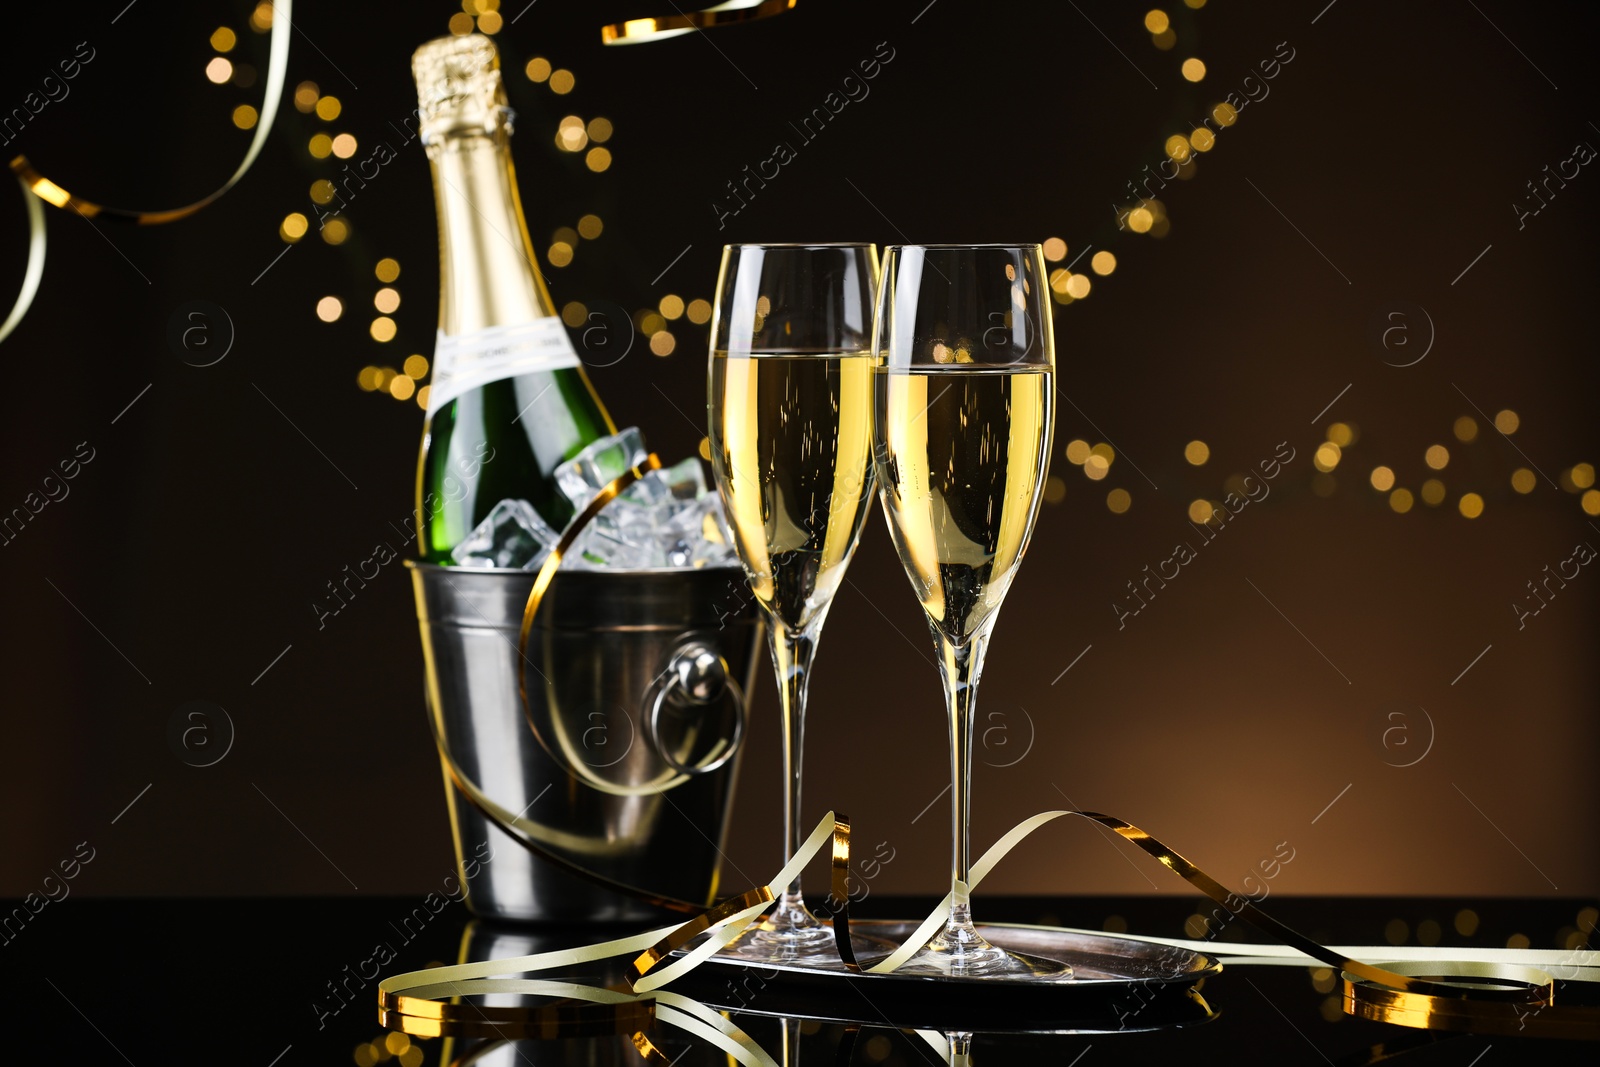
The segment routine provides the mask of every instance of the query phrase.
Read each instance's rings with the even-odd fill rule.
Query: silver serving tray
[[[980,932],[994,944],[1013,952],[1060,961],[1073,967],[1072,978],[1024,976],[961,978],[916,974],[853,973],[842,967],[756,962],[718,955],[673,983],[672,989],[718,1008],[748,1013],[900,1027],[981,1032],[1104,1032],[1146,1030],[1205,1022],[1216,1015],[1197,992],[1202,979],[1222,971],[1222,963],[1207,954],[1135,939],[1031,925],[979,924]],[[852,921],[851,932],[899,944],[918,926],[909,921]]]

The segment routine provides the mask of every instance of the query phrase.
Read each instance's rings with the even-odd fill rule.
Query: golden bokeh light
[[[1325,473],[1333,471],[1337,466],[1342,456],[1342,451],[1339,445],[1332,441],[1327,441],[1317,448],[1313,457],[1313,463],[1317,470]]]
[[[233,124],[240,129],[251,129],[258,123],[259,115],[255,107],[248,104],[241,104],[234,109],[231,116]]]
[[[1122,514],[1127,512],[1131,506],[1131,495],[1127,490],[1120,488],[1112,489],[1106,496],[1106,507],[1115,514]]]
[[[525,67],[525,73],[529,80],[535,83],[542,83],[548,80],[552,72],[552,67],[548,60],[541,57],[534,57],[528,61]]]
[[[402,366],[403,373],[407,376],[414,379],[420,379],[426,376],[429,368],[429,362],[426,357],[419,354],[414,354],[407,357]]]
[[[1116,268],[1117,262],[1114,254],[1109,251],[1103,250],[1095,253],[1091,258],[1090,265],[1095,274],[1103,276],[1110,275]]]
[[[388,390],[393,397],[398,400],[407,400],[413,395],[416,389],[416,383],[414,379],[403,375],[398,375],[391,379],[388,385]]]
[[[658,304],[658,310],[665,319],[672,321],[683,316],[685,309],[685,304],[681,297],[674,294],[669,294],[661,298]]]
[[[1206,67],[1203,61],[1194,57],[1185,59],[1181,67],[1181,72],[1186,81],[1197,83],[1204,79],[1206,72]]]
[[[456,36],[464,36],[471,33],[474,28],[474,19],[463,12],[457,12],[450,17],[448,24],[449,32]]]
[[[479,31],[487,35],[496,34],[503,26],[503,17],[496,11],[486,11],[477,18],[477,27]]]
[[[1049,475],[1045,481],[1042,492],[1043,501],[1048,504],[1058,504],[1066,497],[1067,489],[1065,481],[1056,475]]]
[[[1593,487],[1595,482],[1595,467],[1586,461],[1575,465],[1571,468],[1570,477],[1574,485],[1581,489],[1587,489]]]
[[[1152,9],[1145,14],[1143,22],[1147,31],[1152,34],[1160,34],[1167,30],[1170,24],[1169,16],[1161,9]]]
[[[342,104],[338,98],[330,95],[320,97],[316,102],[314,109],[316,114],[321,120],[330,122],[337,118],[342,110]]]
[[[1205,464],[1210,456],[1209,446],[1203,441],[1196,439],[1188,442],[1184,449],[1184,456],[1186,461],[1193,466],[1200,466]]]
[[[309,188],[309,195],[313,202],[323,206],[333,200],[336,194],[336,188],[331,181],[324,179],[316,179]]]
[[[331,144],[332,154],[341,159],[349,159],[355,155],[358,145],[355,137],[348,133],[341,133],[334,137]]]
[[[379,260],[374,269],[374,274],[379,281],[386,283],[393,283],[400,276],[400,265],[395,258],[386,257]]]
[[[293,95],[294,107],[303,113],[311,113],[314,109],[320,93],[318,85],[311,81],[303,81],[297,85]]]
[[[1414,503],[1413,493],[1404,488],[1397,488],[1389,496],[1389,505],[1394,512],[1404,514],[1412,510]]]
[[[549,76],[548,83],[551,90],[558,95],[565,95],[571,92],[575,86],[575,76],[567,69],[555,69]]]
[[[1386,492],[1393,488],[1395,480],[1394,472],[1388,466],[1379,466],[1374,468],[1369,476],[1369,480],[1372,487],[1379,492]]]
[[[552,266],[559,267],[564,267],[570,264],[573,258],[574,249],[569,243],[557,241],[550,246],[547,253],[547,259]]]
[[[640,332],[648,336],[664,330],[666,326],[666,320],[659,313],[648,309],[644,309],[636,313],[635,322]]]
[[[1170,27],[1152,36],[1152,44],[1161,51],[1170,51],[1175,45],[1177,40],[1175,31]]]
[[[296,212],[287,215],[280,224],[279,232],[282,239],[290,243],[300,240],[308,230],[308,220],[303,214]]]
[[[1460,416],[1454,422],[1452,429],[1456,439],[1464,443],[1472,442],[1478,436],[1478,426],[1476,421],[1468,416]]]
[[[1425,462],[1428,467],[1435,470],[1443,470],[1448,464],[1450,459],[1448,450],[1444,446],[1435,444],[1428,447],[1424,456]]]
[[[215,56],[206,64],[205,73],[208,80],[218,85],[226,83],[233,75],[233,65],[229,60],[221,56]]]
[[[568,115],[560,121],[555,137],[556,146],[562,151],[575,153],[582,150],[588,143],[588,137],[583,120],[576,115]]]
[[[1164,150],[1169,157],[1180,163],[1185,161],[1191,156],[1191,147],[1187,138],[1181,134],[1174,134],[1167,139],[1164,145]]]
[[[1484,500],[1479,494],[1470,492],[1463,495],[1458,502],[1458,509],[1461,515],[1470,519],[1478,517],[1484,512]]]
[[[597,146],[590,149],[585,157],[585,162],[588,169],[594,172],[603,172],[611,166],[612,160],[611,152],[603,147]]]
[[[357,385],[364,391],[372,392],[377,388],[378,374],[377,368],[372,366],[364,366],[358,374]]]
[[[1472,937],[1477,931],[1480,920],[1476,912],[1471,909],[1461,909],[1454,917],[1453,924],[1457,933],[1465,937]]]
[[[1091,481],[1098,481],[1104,479],[1109,474],[1110,462],[1106,457],[1091,453],[1085,460],[1083,466],[1084,473]]]
[[[608,141],[613,134],[614,128],[611,120],[604,117],[597,117],[589,121],[587,128],[587,133],[590,140],[598,144]]]
[[[210,37],[210,44],[215,51],[222,53],[230,52],[235,46],[237,42],[236,34],[229,27],[218,27]]]
[[[1197,10],[1205,6],[1206,0],[1184,0],[1185,5],[1191,9]]]
[[[1437,506],[1444,501],[1446,494],[1446,488],[1443,482],[1438,479],[1431,478],[1424,481],[1420,490],[1420,496],[1423,502],[1430,506]]]
[[[1519,468],[1512,473],[1510,481],[1513,488],[1519,494],[1526,495],[1530,493],[1536,488],[1537,480],[1533,472],[1527,468]]]
[[[1517,431],[1520,425],[1520,418],[1514,410],[1504,409],[1497,413],[1494,419],[1494,425],[1499,432],[1505,435],[1509,435]]]
[[[332,218],[323,223],[320,229],[320,236],[325,243],[332,246],[340,245],[348,238],[350,231],[349,224],[341,218]]]
[[[1091,281],[1087,274],[1073,274],[1066,280],[1065,291],[1075,299],[1085,299],[1091,290]]]
[[[1214,509],[1210,502],[1202,498],[1193,500],[1188,506],[1187,513],[1189,520],[1196,523],[1206,523],[1213,517]]]
[[[1147,233],[1152,229],[1155,219],[1153,213],[1145,207],[1139,207],[1128,213],[1126,221],[1129,228],[1136,233]]]
[[[702,437],[699,442],[698,451],[701,458],[709,462],[712,457],[709,437]]]
[[[1591,516],[1600,516],[1600,490],[1590,489],[1582,494],[1580,498],[1580,506],[1585,513]]]
[[[378,290],[374,296],[373,302],[376,309],[385,315],[393,313],[399,306],[401,301],[400,295],[396,289],[385,287]]]
[[[1215,146],[1215,135],[1208,129],[1202,126],[1193,130],[1189,136],[1190,144],[1197,152],[1208,152]]]
[[[1326,439],[1342,449],[1347,448],[1354,444],[1357,435],[1355,429],[1351,425],[1341,422],[1337,422],[1329,425],[1326,434]]]
[[[564,305],[561,311],[562,321],[570,328],[579,328],[587,321],[588,311],[586,305],[578,301],[571,301]]]
[[[415,400],[419,407],[426,411],[428,407],[431,390],[431,385],[423,385],[418,389]]]
[[[675,350],[676,340],[673,334],[666,330],[660,330],[651,335],[649,341],[649,348],[654,355],[662,357],[668,356]]]
[[[596,214],[587,214],[579,218],[577,225],[577,232],[585,239],[592,240],[598,238],[604,230],[603,220]]]
[[[1082,465],[1090,455],[1090,447],[1087,441],[1080,439],[1074,439],[1068,443],[1065,449],[1065,457],[1075,465]]]
[[[1236,108],[1232,105],[1224,102],[1215,105],[1212,111],[1213,120],[1220,126],[1229,127],[1236,122],[1238,113]]]
[[[369,328],[369,332],[373,339],[381,343],[387,343],[395,337],[397,330],[396,324],[391,317],[380,315],[372,320]]]
[[[315,159],[326,159],[332,152],[332,138],[324,133],[317,133],[311,137],[308,143],[308,151]]]
[[[330,295],[321,298],[316,305],[316,315],[321,321],[330,323],[339,319],[343,311],[343,304],[337,297]]]
[[[689,302],[686,313],[689,320],[698,325],[702,325],[708,322],[712,313],[712,306],[709,301],[702,299],[696,299]]]
[[[575,249],[579,243],[579,235],[574,228],[562,226],[553,231],[551,241],[569,244]]]
[[[259,33],[265,33],[270,30],[274,20],[274,9],[271,0],[263,0],[254,7],[248,23],[253,31]]]
[[[1042,251],[1047,262],[1058,262],[1066,257],[1068,247],[1065,241],[1057,237],[1050,237],[1043,242]]]

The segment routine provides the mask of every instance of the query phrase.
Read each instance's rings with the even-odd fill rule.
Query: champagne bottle
[[[596,438],[616,431],[585,373],[539,273],[523,215],[509,148],[513,117],[502,86],[496,47],[487,37],[475,34],[440,38],[424,44],[412,57],[419,98],[419,127],[434,181],[440,241],[440,303],[438,336],[417,478],[417,516],[421,558],[434,563],[452,563],[450,552],[503,499],[527,500],[555,531],[570,522],[574,509],[555,483],[553,469]]]

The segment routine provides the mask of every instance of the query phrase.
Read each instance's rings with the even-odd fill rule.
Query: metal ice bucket
[[[636,921],[662,916],[640,898],[603,887],[607,881],[688,902],[709,903],[716,897],[719,861],[732,799],[761,629],[741,572],[733,568],[559,572],[537,608],[523,664],[528,706],[519,697],[518,644],[521,617],[536,575],[528,571],[446,567],[410,562],[426,664],[427,700],[445,769],[446,791],[461,879],[472,911],[490,918],[548,921]],[[452,770],[514,818],[513,828],[547,853],[598,878],[564,869],[523,847],[462,794]]]

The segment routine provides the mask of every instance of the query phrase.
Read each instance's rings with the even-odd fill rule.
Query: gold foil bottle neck
[[[430,146],[453,134],[494,134],[510,125],[511,115],[502,83],[497,50],[491,39],[479,33],[438,38],[421,45],[413,55],[412,68],[418,90],[420,129],[425,144]]]

